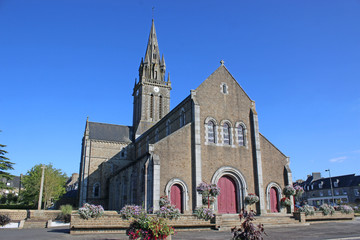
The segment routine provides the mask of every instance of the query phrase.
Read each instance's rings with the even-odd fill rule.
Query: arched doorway
[[[182,187],[178,184],[174,184],[171,186],[170,193],[170,200],[171,204],[175,206],[176,208],[180,210],[181,213],[183,213],[183,192]]]
[[[218,212],[222,214],[237,213],[238,211],[238,206],[237,193],[235,181],[230,177],[225,175],[220,178],[218,182],[218,186],[220,189],[220,193],[218,197]]]
[[[270,190],[270,210],[272,213],[276,213],[279,212],[278,199],[278,193],[276,188],[275,187],[271,187]]]

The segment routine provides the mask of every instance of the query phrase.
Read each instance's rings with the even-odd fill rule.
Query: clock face
[[[159,88],[158,87],[154,87],[154,91],[157,92],[159,92]]]

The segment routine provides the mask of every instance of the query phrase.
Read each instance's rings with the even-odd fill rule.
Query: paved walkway
[[[360,240],[360,218],[357,218],[353,221],[320,223],[316,223],[306,226],[274,227],[269,227],[265,229],[267,236],[265,236],[265,240],[315,240],[319,239],[336,240]],[[63,228],[52,228],[50,229],[24,229],[20,230],[16,229],[0,229],[0,239],[12,240],[31,239],[42,240],[53,239],[55,240],[60,239],[64,240],[68,239],[81,240],[124,240],[129,238],[124,234],[104,234],[82,235],[69,235],[69,229]],[[178,232],[171,238],[175,240],[185,239],[189,239],[200,240],[198,239],[214,240],[231,239],[231,232],[207,231],[191,231],[189,232]]]

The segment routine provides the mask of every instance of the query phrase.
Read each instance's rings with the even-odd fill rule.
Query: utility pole
[[[41,210],[42,202],[43,189],[44,179],[44,172],[45,166],[43,165],[41,166],[42,170],[42,174],[40,187],[40,191],[38,203],[38,210]]]
[[[329,172],[329,176],[331,191],[333,203],[333,205],[335,205],[334,196],[334,194],[332,184],[331,176],[330,169],[327,169],[324,171]]]

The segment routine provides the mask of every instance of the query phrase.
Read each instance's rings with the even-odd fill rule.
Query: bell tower
[[[141,61],[139,68],[139,81],[135,80],[135,83],[133,91],[134,104],[133,113],[134,140],[151,127],[170,111],[170,92],[171,88],[170,75],[165,81],[166,67],[164,56],[160,57],[160,52],[155,29],[154,20],[152,20],[152,23],[145,56]]]

